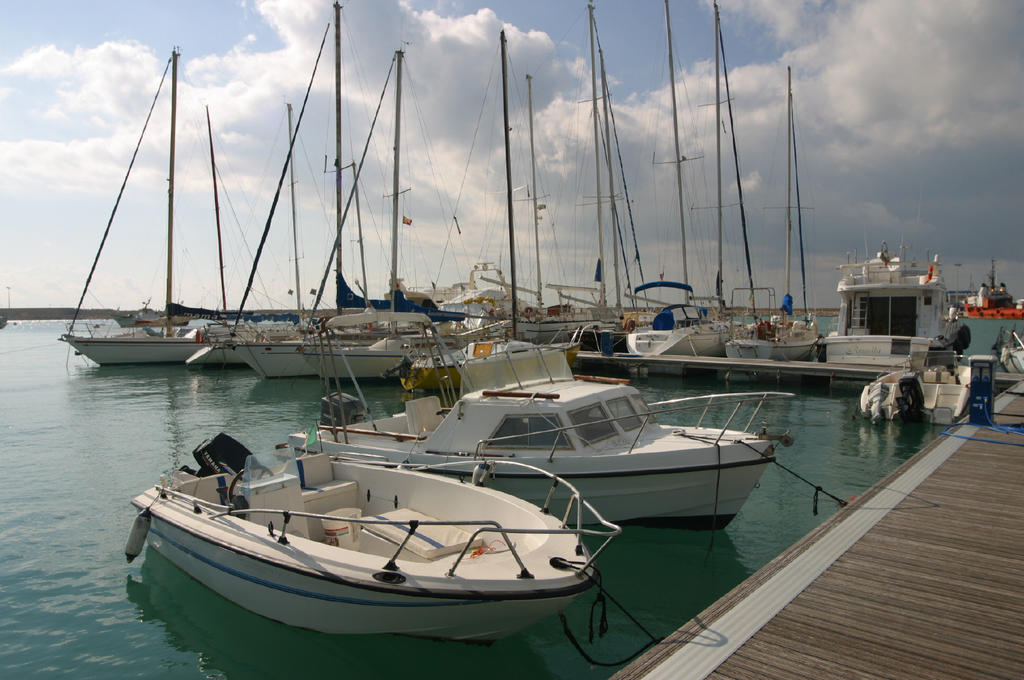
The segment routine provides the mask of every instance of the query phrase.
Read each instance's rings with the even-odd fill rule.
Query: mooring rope
[[[842,499],[827,491],[822,487],[801,476],[778,461],[777,457],[773,457],[773,463],[799,480],[814,488],[814,492],[812,510],[812,514],[816,516],[818,513],[818,502],[820,494],[824,494],[832,499],[841,507],[847,507],[848,501]],[[756,451],[763,457],[765,455],[745,441],[740,441],[740,443]]]
[[[594,641],[594,617],[595,611],[600,604],[600,611],[598,625],[598,637],[603,637],[609,629],[607,618],[606,604],[605,597],[613,603],[642,631],[651,639],[638,649],[622,659],[611,662],[599,661],[590,656],[583,648],[571,630],[564,612],[559,614],[566,637],[586,661],[593,665],[607,667],[618,666],[630,661],[664,638],[656,637],[618,601],[605,589],[600,580],[600,574],[595,567],[592,574],[590,571],[584,573],[598,589],[598,595],[591,607],[589,615],[589,643]],[[584,563],[564,560],[559,561],[572,565],[580,565]]]

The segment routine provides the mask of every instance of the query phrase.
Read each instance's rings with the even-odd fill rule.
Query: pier
[[[786,361],[674,355],[670,356],[646,356],[618,353],[609,355],[592,351],[580,351],[576,359],[575,368],[582,373],[609,371],[638,375],[715,375],[727,381],[733,378],[739,378],[778,382],[786,381],[831,382],[838,379],[865,382],[870,382],[896,369],[877,366],[809,361]],[[997,371],[994,378],[996,386],[1006,388],[1020,380],[1021,376]]]
[[[941,435],[882,481],[614,676],[617,680],[704,678],[921,677],[936,678],[1024,678],[1024,551],[1020,550],[1024,537],[1024,436],[973,426],[960,426],[950,431],[957,436]],[[993,419],[998,425],[1024,422],[1024,385],[1023,381],[994,400]]]

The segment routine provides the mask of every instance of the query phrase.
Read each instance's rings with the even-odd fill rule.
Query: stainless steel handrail
[[[522,574],[529,574],[509,535],[514,534],[555,535],[569,534],[577,536],[577,547],[581,549],[583,536],[597,536],[605,539],[598,549],[592,552],[582,566],[573,565],[581,573],[588,569],[613,538],[621,533],[621,527],[605,520],[591,504],[583,500],[575,486],[550,472],[528,464],[512,461],[492,461],[489,466],[492,471],[496,465],[522,467],[551,479],[554,487],[565,486],[570,492],[570,500],[559,529],[521,529],[505,527],[495,520],[397,520],[357,517],[348,518],[339,516],[271,508],[236,508],[207,501],[163,485],[155,486],[160,497],[169,497],[191,505],[194,511],[201,506],[212,512],[210,519],[245,516],[254,514],[275,515],[285,517],[280,536],[284,537],[290,517],[314,519],[342,520],[361,525],[387,525],[407,527],[407,535],[384,568],[390,570],[397,569],[395,562],[413,533],[412,526],[477,526],[446,575],[452,577],[475,540],[482,533],[501,533]],[[398,469],[418,471],[431,471],[460,465],[460,463],[442,463],[430,465],[385,465]],[[584,528],[583,517],[584,509],[590,512],[604,529]],[[568,516],[575,506],[575,528],[569,527]],[[547,514],[553,491],[541,511]]]
[[[794,397],[794,393],[778,392],[748,392],[746,393],[725,393],[681,398],[652,403],[648,406],[656,406],[706,400],[706,403],[682,406],[675,408],[654,410],[644,413],[636,413],[563,426],[521,434],[516,434],[482,439],[477,442],[474,453],[475,458],[482,458],[481,449],[497,442],[544,434],[561,433],[596,424],[607,423],[636,418],[643,418],[644,420],[628,452],[632,452],[651,418],[663,414],[702,409],[702,413],[697,425],[699,428],[709,408],[734,404],[736,405],[725,426],[720,429],[715,442],[719,441],[724,436],[742,404],[757,401],[757,406],[743,431],[747,432],[763,404],[767,401]],[[550,463],[553,459],[560,437],[556,436],[548,459]],[[714,402],[715,397],[740,397]]]

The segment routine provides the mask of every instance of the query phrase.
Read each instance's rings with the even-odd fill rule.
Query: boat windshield
[[[265,485],[272,482],[284,482],[298,478],[298,470],[293,451],[283,449],[279,451],[255,453],[247,456],[242,480],[243,488],[252,488]]]
[[[521,389],[528,386],[559,381],[573,381],[572,372],[566,360],[565,352],[559,348],[544,348],[538,347],[522,351],[498,352],[493,354],[468,359],[461,368],[463,393],[486,389]]]

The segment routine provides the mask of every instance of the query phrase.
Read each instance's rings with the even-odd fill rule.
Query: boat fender
[[[474,486],[482,486],[487,477],[488,467],[486,464],[481,462],[473,469],[472,478],[472,482]]]
[[[151,524],[151,510],[147,507],[139,512],[134,520],[127,539],[125,547],[125,555],[128,563],[132,562],[141,552],[144,546]]]
[[[549,559],[549,565],[553,568],[560,570],[569,571],[577,570],[577,567],[573,563],[566,559],[561,557],[556,556]]]
[[[969,347],[971,339],[971,333],[970,328],[966,325],[961,325],[957,331],[952,346],[957,353],[962,353]]]

